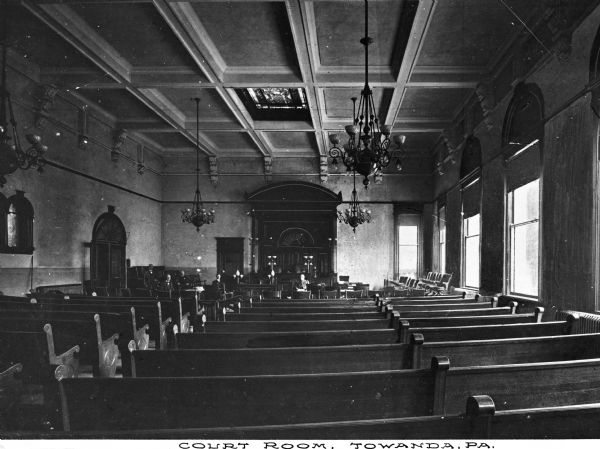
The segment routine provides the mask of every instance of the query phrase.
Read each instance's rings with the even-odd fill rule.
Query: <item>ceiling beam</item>
[[[406,87],[417,60],[419,52],[423,42],[426,31],[431,21],[435,5],[435,0],[421,0],[418,5],[418,9],[414,18],[413,24],[408,42],[405,49],[404,55],[397,78],[395,87],[387,114],[384,123],[387,124],[393,124],[396,120],[405,93]]]
[[[149,108],[162,119],[177,130],[191,142],[195,143],[195,137],[186,130],[179,117],[170,110],[163,109],[161,104],[156,103],[157,97],[133,85],[131,81],[132,66],[109,44],[91,27],[69,7],[63,4],[39,4],[31,0],[23,0],[22,5],[63,38],[77,50],[110,76],[142,103]],[[200,149],[208,155],[213,155],[214,151],[201,145]]]
[[[165,0],[153,0],[154,5],[201,70],[206,74],[209,82],[214,84],[216,90],[238,122],[247,132],[256,145],[263,156],[270,156],[270,150],[260,134],[254,130],[254,122],[237,96],[233,89],[228,89],[223,86],[223,81],[227,67],[225,63],[194,10],[188,3],[171,3]]]
[[[306,3],[299,0],[286,0],[286,8],[295,46],[296,54],[303,80],[306,86],[306,94],[312,123],[315,133],[319,156],[324,156],[327,154],[326,145],[322,131],[323,125],[323,118],[320,112],[324,111],[324,105],[320,103],[317,93],[318,88],[314,85],[315,79],[315,68],[312,62],[314,60],[313,49],[311,44],[306,21]]]

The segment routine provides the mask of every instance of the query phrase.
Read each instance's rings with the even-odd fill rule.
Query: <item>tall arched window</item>
[[[123,224],[116,214],[114,206],[108,206],[108,211],[100,216],[96,221],[94,225],[91,246],[91,261],[90,265],[91,271],[91,280],[92,288],[100,287],[121,288],[125,287],[126,254],[125,250],[126,246],[126,232]]]
[[[0,229],[6,237],[6,241],[5,252],[23,254],[32,254],[34,249],[33,246],[33,226],[34,214],[33,207],[27,198],[25,198],[23,191],[16,191],[16,194],[7,199],[7,204],[4,208],[6,215],[4,216],[3,225],[0,225]]]
[[[540,213],[539,206],[541,195],[540,182],[542,146],[544,131],[544,104],[541,90],[534,84],[520,83],[516,88],[505,117],[502,140],[506,180],[506,268],[505,291],[510,294],[537,298],[539,294],[540,226]]]

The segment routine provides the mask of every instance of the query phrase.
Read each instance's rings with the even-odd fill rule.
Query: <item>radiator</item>
[[[579,317],[579,321],[577,325],[575,333],[579,334],[592,333],[600,333],[600,315],[583,312],[564,310],[566,311],[556,311],[556,320],[566,320],[568,314],[577,314]]]

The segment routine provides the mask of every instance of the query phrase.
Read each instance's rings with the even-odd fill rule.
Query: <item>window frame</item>
[[[440,273],[445,273],[447,260],[446,253],[446,228],[446,205],[439,207],[438,214],[438,268]]]
[[[539,300],[540,295],[541,281],[540,272],[541,268],[541,198],[542,194],[541,189],[541,178],[538,178],[517,186],[510,190],[507,189],[505,197],[506,205],[506,224],[505,228],[506,232],[505,237],[506,246],[505,250],[506,260],[505,291],[508,295],[535,300]],[[518,292],[513,289],[514,279],[514,266],[515,264],[513,260],[514,230],[534,223],[537,224],[538,239],[537,246],[537,295],[531,295],[526,293]],[[514,211],[514,192],[518,189],[526,186],[534,182],[538,182],[538,214],[537,218],[517,223],[513,223]]]
[[[401,247],[404,246],[417,247],[417,259],[415,276],[417,279],[422,271],[423,261],[423,217],[422,213],[408,212],[400,212],[396,214],[395,227],[394,268],[395,278],[398,278],[400,274],[400,259]],[[400,245],[400,230],[401,226],[417,226],[417,245]]]
[[[478,264],[478,280],[481,285],[481,212],[476,213],[478,214],[471,215],[465,218],[463,213],[462,216],[461,234],[462,239],[461,244],[461,254],[462,252],[461,263],[462,270],[461,283],[463,288],[478,290],[480,289],[480,285],[476,286],[467,285],[466,275],[467,255],[466,246],[467,248],[467,239],[476,238],[478,239]],[[470,235],[466,236],[467,220],[477,216],[479,217],[479,230],[477,234]]]

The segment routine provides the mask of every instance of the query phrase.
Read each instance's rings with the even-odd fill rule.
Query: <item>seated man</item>
[[[308,280],[305,279],[305,275],[304,274],[300,274],[300,278],[298,282],[297,281],[296,289],[305,291],[306,290],[309,283]]]

